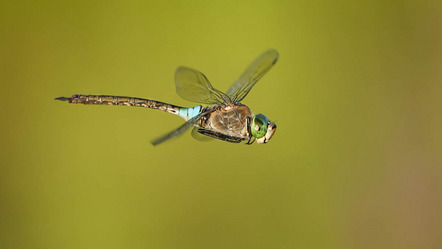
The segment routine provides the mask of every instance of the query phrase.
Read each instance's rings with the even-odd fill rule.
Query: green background
[[[1,132],[0,145],[0,248],[341,248],[441,248],[442,212],[442,8],[440,1],[378,1],[19,1],[0,1],[1,40],[0,97]],[[263,113],[279,126],[269,144],[247,146],[216,141],[199,143],[188,134],[157,147],[148,142],[182,124],[182,120],[176,116],[142,108],[75,105],[54,101],[54,97],[76,94],[110,94],[150,98],[184,106],[196,105],[179,98],[175,92],[174,69],[182,65],[197,69],[205,74],[216,88],[226,90],[254,58],[269,48],[278,49],[281,59],[258,83],[244,101],[255,113]]]

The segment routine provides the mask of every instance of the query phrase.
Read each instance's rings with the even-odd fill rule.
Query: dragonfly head
[[[267,143],[271,138],[276,130],[276,126],[275,124],[270,122],[268,118],[265,115],[261,114],[255,114],[252,121],[251,131],[252,135],[256,138],[257,143]]]

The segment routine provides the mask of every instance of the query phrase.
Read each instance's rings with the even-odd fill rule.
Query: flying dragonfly
[[[177,94],[184,99],[198,103],[211,104],[211,106],[182,107],[150,99],[130,97],[103,95],[88,95],[76,94],[69,97],[57,97],[56,100],[67,101],[74,104],[119,105],[144,107],[163,111],[177,115],[185,120],[184,124],[167,134],[151,141],[154,146],[158,145],[172,138],[181,135],[193,126],[192,136],[199,140],[203,140],[213,138],[233,143],[242,143],[251,144],[256,140],[258,144],[266,143],[271,139],[276,130],[276,126],[264,114],[253,114],[249,108],[240,102],[244,99],[253,87],[264,74],[271,69],[278,59],[279,55],[276,50],[268,50],[256,58],[246,69],[239,78],[231,86],[226,93],[220,91],[213,87],[205,75],[196,70],[185,67],[178,67],[175,73],[175,81]]]

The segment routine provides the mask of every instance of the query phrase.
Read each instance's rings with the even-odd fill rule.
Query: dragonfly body
[[[178,68],[175,75],[177,93],[185,99],[197,102],[215,105],[204,107],[200,105],[193,107],[182,107],[154,100],[134,97],[115,96],[107,95],[73,95],[70,97],[58,97],[56,100],[68,101],[70,103],[100,105],[117,105],[142,107],[159,110],[177,115],[186,121],[183,125],[168,134],[153,141],[152,142],[155,146],[173,137],[180,135],[190,128],[194,126],[193,136],[197,139],[198,134],[234,143],[245,142],[252,144],[255,140],[259,143],[267,143],[273,135],[276,129],[276,125],[272,123],[263,114],[258,114],[254,115],[248,107],[240,102],[248,93],[254,85],[276,62],[279,54],[274,50],[269,50],[256,59],[230,88],[226,94],[214,88],[203,74],[195,70],[183,67]]]

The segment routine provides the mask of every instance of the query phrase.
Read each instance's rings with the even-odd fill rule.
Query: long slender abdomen
[[[73,95],[70,97],[61,97],[55,98],[56,100],[67,101],[70,103],[79,104],[106,105],[115,105],[134,106],[155,109],[174,114],[179,116],[187,120],[197,115],[201,109],[201,106],[199,106],[188,108],[181,107],[154,100],[132,97],[117,96],[105,95]]]

